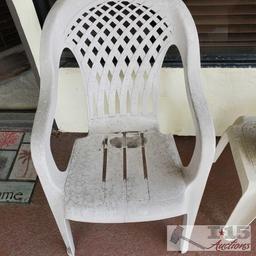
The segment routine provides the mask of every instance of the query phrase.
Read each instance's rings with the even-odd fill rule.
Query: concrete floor
[[[62,256],[66,255],[65,248],[39,182],[38,183],[30,205],[0,205],[0,256]],[[166,252],[166,225],[171,224],[181,224],[182,218],[179,217],[165,220],[152,222],[131,224],[102,224],[72,223],[72,227],[76,248],[77,256],[116,256],[132,255],[146,256],[182,255],[177,252]],[[231,154],[230,149],[227,148],[217,163],[213,166],[202,201],[196,223],[199,224],[224,224],[240,196],[241,190]],[[65,169],[75,136],[68,134],[55,134],[52,138],[52,147],[57,164],[61,169]],[[195,140],[191,137],[176,137],[178,147],[184,163],[188,163],[192,153]],[[255,240],[256,232],[255,221],[252,225],[252,238],[253,244],[252,252],[245,255],[256,255],[256,244]],[[203,253],[196,252],[192,252],[185,255],[220,255],[220,253],[207,252]],[[221,255],[243,255],[240,253],[229,252],[231,253],[221,253]]]
[[[36,110],[37,106],[39,94],[39,87],[36,82],[35,78],[31,70],[28,70],[10,79],[0,82],[0,110],[15,110],[13,111],[22,110]]]
[[[0,53],[0,111],[7,110],[36,110],[39,94],[39,87],[31,70],[28,61],[24,52],[22,49],[14,49],[12,53],[3,56],[2,57]]]

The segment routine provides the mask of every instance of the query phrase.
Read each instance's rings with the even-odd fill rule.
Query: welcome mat
[[[8,131],[0,131],[0,203],[29,203],[37,180],[37,177],[34,166],[32,162],[30,146],[30,140],[31,134],[30,132]]]

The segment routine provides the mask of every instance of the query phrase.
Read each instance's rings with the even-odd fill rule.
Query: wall
[[[242,115],[256,115],[256,68],[203,68],[201,73],[203,82],[203,87],[210,111],[213,118],[217,135],[221,135],[224,130],[238,117]],[[180,135],[193,135],[194,131],[190,112],[187,101],[186,96],[183,74],[183,70],[178,68],[164,68],[161,72],[159,121],[160,127],[163,132],[170,132]],[[57,113],[56,118],[60,129],[64,131],[76,131],[78,132],[87,131],[87,123],[86,100],[79,71],[78,69],[62,69],[60,73],[59,94]]]

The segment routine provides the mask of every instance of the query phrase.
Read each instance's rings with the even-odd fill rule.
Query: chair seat
[[[106,135],[102,134],[92,134],[87,137],[76,140],[68,167],[68,174],[65,186],[65,218],[76,221],[114,223],[145,221],[162,219],[183,214],[184,192],[186,188],[182,173],[182,166],[175,142],[171,135],[164,135],[157,131],[148,131],[143,133],[137,132],[115,133]]]

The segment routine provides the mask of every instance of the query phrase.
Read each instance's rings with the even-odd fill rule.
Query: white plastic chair
[[[150,221],[184,215],[184,225],[194,225],[199,206],[214,157],[215,147],[215,137],[213,125],[201,87],[199,42],[195,25],[191,16],[184,3],[179,0],[163,0],[159,1],[147,0],[128,1],[124,0],[99,1],[79,0],[75,1],[59,0],[52,9],[43,28],[41,44],[41,88],[39,104],[34,124],[31,144],[33,160],[44,191],[70,256],[75,254],[69,220],[104,223],[117,223]],[[50,135],[56,109],[59,61],[64,48],[69,48],[74,54],[80,66],[87,95],[89,108],[89,136],[75,141],[67,172],[60,172],[56,166],[50,150]],[[160,69],[166,52],[171,45],[176,45],[182,55],[187,92],[196,131],[196,146],[190,163],[186,168],[182,164],[173,137],[159,132],[157,121],[157,106]],[[192,226],[186,226],[183,235],[189,238],[192,231]],[[180,249],[184,254],[188,249],[188,242],[183,242]]]
[[[255,201],[256,193],[256,141],[256,117],[246,117],[242,116],[235,121],[225,132],[218,143],[216,151],[215,162],[217,160],[229,142],[231,149],[240,182],[242,189],[242,195],[227,222],[226,226],[241,225],[249,225],[256,217],[256,199]]]

